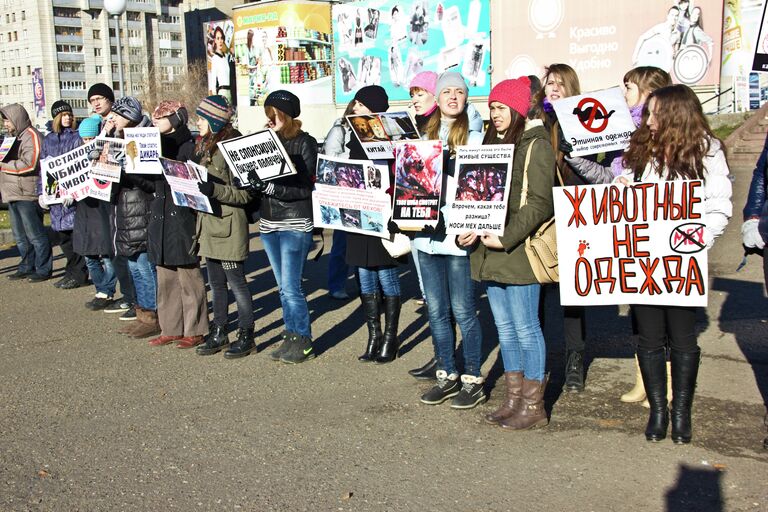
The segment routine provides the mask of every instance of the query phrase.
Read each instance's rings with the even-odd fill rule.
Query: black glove
[[[201,194],[206,195],[204,196],[210,197],[213,195],[214,189],[214,184],[210,182],[199,182],[198,184],[198,188]]]
[[[401,233],[401,231],[399,227],[394,221],[395,220],[390,219],[388,222],[387,227],[388,232],[391,234]]]
[[[434,232],[436,231],[434,226],[430,224],[426,224],[422,229],[420,233],[425,234],[430,236],[436,233]]]
[[[562,129],[558,125],[558,150],[563,153],[567,156],[570,156],[570,154],[573,150],[572,144],[566,140]]]
[[[254,192],[258,192],[260,193],[264,191],[267,187],[267,183],[260,178],[255,171],[251,170],[248,174],[248,179],[250,187]]]

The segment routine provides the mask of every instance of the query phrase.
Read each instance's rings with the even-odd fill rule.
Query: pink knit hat
[[[436,86],[438,75],[432,71],[423,71],[414,76],[409,86],[409,89],[414,88],[420,88],[425,90],[434,96],[436,93]]]
[[[526,76],[519,77],[521,78],[504,80],[497,84],[492,90],[489,96],[488,102],[489,106],[494,101],[502,103],[520,114],[521,116],[526,117],[529,111],[531,98],[530,85],[530,79]]]

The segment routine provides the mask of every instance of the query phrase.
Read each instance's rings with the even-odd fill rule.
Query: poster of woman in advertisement
[[[360,9],[358,9],[355,21],[355,35],[354,44],[356,47],[362,45],[363,41],[363,32],[361,23],[361,14]]]
[[[674,56],[679,46],[681,33],[677,30],[681,10],[676,6],[672,6],[668,11],[665,21],[652,27],[638,38],[632,58],[632,67],[645,66],[655,66],[668,72],[672,70]]]
[[[418,3],[413,6],[413,12],[410,19],[409,39],[412,44],[426,44],[428,37],[428,24],[426,14],[426,9],[423,3]]]
[[[393,85],[399,87],[402,82],[402,61],[399,46],[394,43],[389,49],[390,78]]]
[[[349,92],[356,88],[357,84],[357,79],[351,64],[350,61],[344,58],[340,58],[338,61],[339,70],[341,74],[342,80],[342,86],[345,93]]]
[[[368,8],[368,19],[369,21],[364,30],[365,36],[370,39],[374,39],[377,37],[379,21],[380,11],[377,9]]]
[[[390,23],[390,31],[391,43],[393,44],[406,38],[406,24],[400,9],[399,5],[396,5],[391,8],[390,14],[391,18]]]
[[[208,77],[209,81],[209,94],[213,95],[217,94],[225,97],[228,101],[232,102],[232,96],[230,76],[231,72],[231,64],[229,48],[226,43],[226,38],[224,30],[221,26],[215,26],[213,33],[213,54],[209,54],[211,61],[211,66]],[[209,44],[208,49],[212,48]]]
[[[248,65],[249,83],[249,93],[250,105],[254,106],[259,104],[259,100],[262,96],[266,95],[269,89],[269,72],[275,60],[273,56],[271,47],[268,44],[268,35],[266,30],[259,30],[259,44],[254,44],[255,32],[250,28],[247,33],[246,48],[246,56]]]
[[[702,11],[700,7],[694,7],[691,12],[687,30],[682,34],[681,45],[681,49],[686,46],[693,45],[698,45],[706,48],[709,59],[711,61],[714,43],[713,38],[704,32],[703,26]]]
[[[359,79],[361,86],[374,85],[380,85],[381,79],[381,58],[375,57],[368,55],[366,55],[361,58],[360,65]]]

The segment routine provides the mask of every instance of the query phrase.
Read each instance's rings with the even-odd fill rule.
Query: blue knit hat
[[[112,105],[111,110],[113,113],[117,114],[131,122],[137,124],[143,120],[142,108],[139,100],[131,96],[126,96],[117,99]]]
[[[83,119],[80,123],[78,127],[78,131],[81,138],[92,138],[98,136],[102,119],[99,115],[96,115]]]
[[[204,98],[196,110],[196,114],[208,121],[212,133],[216,134],[223,129],[230,120],[233,112],[226,98],[220,95],[214,95]]]

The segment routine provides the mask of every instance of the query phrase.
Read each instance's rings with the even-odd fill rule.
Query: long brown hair
[[[217,143],[240,136],[240,133],[233,127],[231,123],[227,123],[219,132],[215,133],[209,130],[208,134],[200,138],[197,142],[195,148],[195,153],[200,156],[209,158],[214,154],[217,149]]]
[[[499,137],[496,129],[493,123],[491,122],[483,140],[483,145],[494,144],[518,144],[525,129],[526,118],[520,115],[517,111],[510,109],[511,118],[509,126],[502,137]]]
[[[623,80],[624,84],[633,83],[637,86],[639,94],[641,97],[663,87],[672,86],[672,81],[669,73],[657,67],[651,66],[639,66],[630,70],[624,75]]]
[[[632,135],[629,147],[623,158],[624,167],[632,170],[636,178],[640,177],[649,163],[653,164],[655,172],[661,176],[666,169],[668,180],[683,179],[704,179],[704,158],[709,152],[712,140],[718,140],[712,132],[696,94],[686,85],[673,85],[658,89],[650,94],[643,110],[643,119],[641,125]],[[648,125],[649,107],[652,100],[654,104],[653,113],[657,127],[656,134],[652,133]]]
[[[545,72],[541,79],[541,88],[537,93],[534,102],[536,106],[542,107],[545,96],[545,91],[546,85],[551,75],[557,75],[563,81],[564,93],[563,97],[575,96],[581,94],[580,89],[580,84],[578,76],[575,70],[567,64],[561,63],[555,63],[545,68]],[[543,111],[542,116],[546,115]]]
[[[469,121],[466,107],[456,118],[449,130],[447,141],[449,151],[452,153],[456,146],[466,145],[469,133]],[[438,140],[441,126],[441,112],[438,107],[429,119],[424,130],[428,140]]]
[[[290,140],[296,137],[301,131],[302,122],[299,120],[290,116],[284,112],[270,105],[264,107],[264,110],[267,117],[274,123],[275,119],[279,117],[283,124],[279,131],[276,132],[286,140]]]
[[[62,133],[64,129],[62,125],[62,120],[64,115],[68,115],[72,117],[72,121],[70,129],[77,132],[77,120],[72,112],[62,112],[55,116],[52,122],[52,131],[58,134]]]

